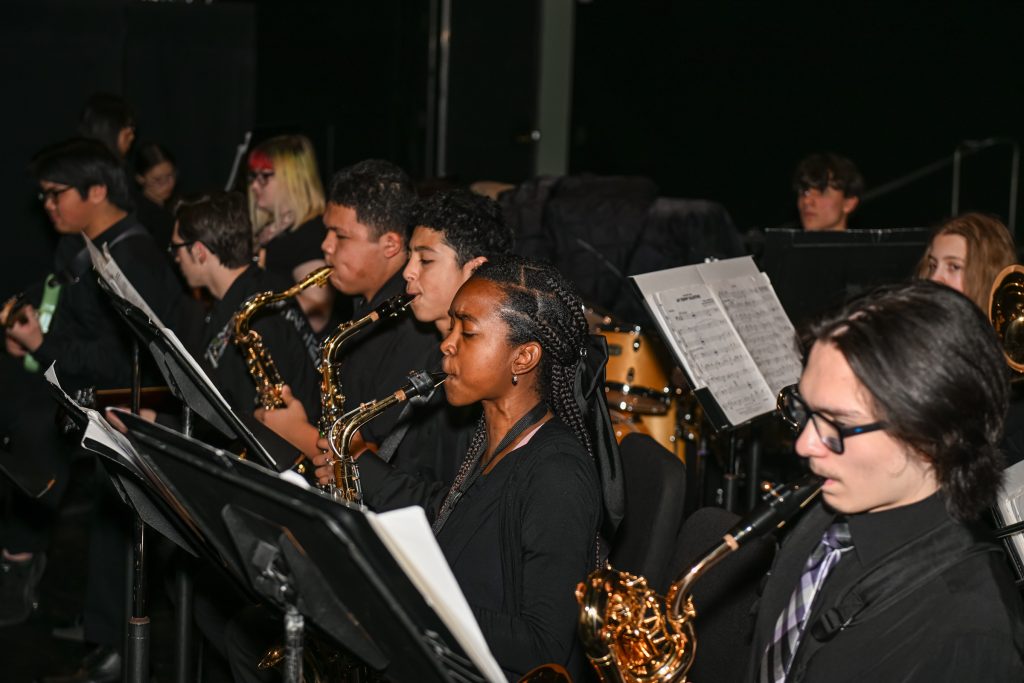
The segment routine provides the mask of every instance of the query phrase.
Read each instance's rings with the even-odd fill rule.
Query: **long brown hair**
[[[918,265],[916,274],[920,279],[929,277],[929,258],[935,239],[940,236],[949,234],[962,236],[967,241],[967,255],[963,278],[965,295],[987,313],[990,290],[994,279],[1003,268],[1016,262],[1016,250],[1013,239],[1005,225],[996,218],[972,211],[948,220],[938,226],[933,234],[927,250]]]

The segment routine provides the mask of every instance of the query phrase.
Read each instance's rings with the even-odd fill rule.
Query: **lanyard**
[[[51,276],[47,278],[44,285],[42,298],[38,313],[39,324],[41,332],[45,335],[49,329],[58,303],[61,286],[56,277]],[[39,363],[29,354],[25,354],[23,361],[25,370],[33,373],[38,372],[40,368]]]
[[[458,502],[482,473],[484,468],[480,466],[480,460],[483,453],[486,449],[486,442],[474,453],[469,454],[464,465],[449,492],[433,525],[433,530],[436,536],[444,526]],[[546,403],[541,401],[518,421],[506,434],[501,440],[493,452],[496,455],[504,450],[528,428],[544,417],[548,410]]]

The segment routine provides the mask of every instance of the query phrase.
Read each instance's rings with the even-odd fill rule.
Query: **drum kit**
[[[689,390],[682,372],[675,363],[660,337],[643,330],[641,326],[624,324],[589,306],[586,313],[591,332],[605,337],[608,348],[605,391],[610,414],[618,442],[631,433],[646,433],[682,460],[686,459],[687,451],[695,448],[699,440],[702,417],[701,408]]]

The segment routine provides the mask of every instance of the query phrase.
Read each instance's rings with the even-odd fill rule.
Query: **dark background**
[[[960,141],[993,137],[1019,140],[1024,123],[1024,89],[1016,47],[1024,13],[1021,3],[911,2],[872,4],[753,3],[736,0],[594,0],[576,5],[569,172],[649,175],[665,196],[713,199],[726,205],[740,228],[777,226],[796,219],[789,177],[800,156],[825,148],[850,156],[859,164],[871,188],[950,155]],[[52,237],[24,168],[37,148],[72,134],[80,108],[90,93],[101,89],[124,94],[138,110],[138,139],[163,141],[179,158],[181,187],[187,192],[223,185],[242,134],[252,128],[257,139],[283,131],[303,131],[315,141],[323,174],[369,155],[393,159],[421,179],[428,174],[428,44],[431,4],[426,0],[224,2],[207,5],[121,1],[17,0],[0,8],[5,163],[0,166],[0,197],[5,213],[0,266],[0,297],[47,273]],[[532,149],[521,136],[535,125],[539,0],[483,3],[453,0],[448,174],[459,182],[487,178],[516,182],[532,174]],[[854,227],[930,225],[949,214],[951,173],[948,168],[861,207]],[[1000,147],[976,154],[965,162],[961,210],[978,209],[1007,217],[1010,148]]]

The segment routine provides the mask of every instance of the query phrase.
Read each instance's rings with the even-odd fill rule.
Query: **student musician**
[[[62,387],[72,393],[93,387],[114,389],[131,386],[130,336],[97,283],[83,238],[89,238],[100,250],[106,248],[136,290],[165,325],[176,327],[182,291],[163,251],[133,216],[129,185],[120,159],[101,142],[76,138],[41,151],[29,169],[39,185],[42,204],[60,237],[55,256],[54,272],[40,297],[6,331],[6,351],[23,364],[26,381],[34,384],[53,362]],[[90,536],[89,564],[84,617],[85,638],[98,646],[82,666],[118,674],[124,623],[124,595],[127,510],[111,491],[101,488]],[[18,553],[4,540],[10,570],[3,573],[4,580],[21,582],[19,588],[3,587],[4,595],[16,596],[20,606],[13,610],[22,620],[30,614],[34,591],[42,572],[43,553],[53,512],[65,485],[67,447],[55,442],[51,402],[42,403],[49,419],[44,419],[36,402],[20,402],[13,407],[19,416],[11,447],[32,457],[50,458],[58,484],[47,495],[49,506],[29,502],[13,515],[12,524],[20,527]]]
[[[408,259],[407,230],[416,198],[411,181],[403,169],[383,160],[366,160],[341,170],[332,179],[324,221],[326,232],[322,245],[324,259],[333,269],[329,282],[341,293],[354,298],[354,319],[360,319],[405,290],[402,271]],[[370,325],[344,344],[340,352],[339,378],[347,406],[352,407],[387,395],[404,385],[408,371],[427,369],[436,343],[436,332],[406,313]],[[321,452],[318,447],[319,431],[287,387],[284,393],[286,407],[271,411],[257,410],[256,417],[310,458]],[[376,449],[395,424],[399,411],[388,411],[362,428],[357,443]]]
[[[809,331],[813,342],[799,385],[785,390],[782,413],[800,429],[795,451],[825,480],[820,501],[811,506],[783,543],[759,603],[748,680],[761,682],[836,681],[1024,681],[1024,612],[1003,551],[978,522],[992,506],[1001,484],[1001,456],[998,447],[1008,395],[1007,368],[988,320],[969,299],[950,289],[925,280],[872,291],[821,320]]]
[[[512,246],[512,234],[504,222],[500,206],[492,200],[464,190],[452,190],[438,193],[418,204],[413,214],[413,230],[409,243],[409,259],[403,271],[407,293],[416,296],[410,305],[417,321],[435,326],[439,342],[450,330],[449,308],[456,292],[488,258],[508,254]],[[376,454],[366,452],[358,459],[366,504],[379,511],[419,503],[431,497],[443,496],[453,480],[479,416],[477,406],[455,407],[447,404],[443,385],[424,404],[414,400],[402,414]],[[314,456],[321,482],[326,484],[332,476],[327,453]],[[441,368],[441,350],[436,347],[426,366],[431,370]],[[397,477],[395,470],[407,475]]]
[[[1003,268],[1016,262],[1016,252],[1013,239],[1005,225],[996,218],[979,213],[971,212],[948,220],[938,226],[917,269],[917,276],[944,284],[964,294],[978,305],[980,309],[987,312],[991,288],[996,277]]]
[[[797,195],[797,207],[802,228],[807,232],[824,231],[846,231],[850,216],[857,207],[864,189],[864,181],[857,167],[847,158],[831,153],[815,153],[801,160],[794,173],[793,188]]]
[[[230,404],[239,412],[251,413],[258,404],[256,386],[247,369],[243,354],[234,342],[234,316],[250,296],[261,292],[285,290],[293,284],[288,280],[260,269],[252,262],[253,240],[244,198],[241,194],[217,193],[181,203],[168,248],[190,287],[206,289],[214,302],[204,317],[195,340],[189,340],[197,358]],[[315,419],[319,412],[318,345],[305,317],[293,302],[284,301],[254,314],[250,327],[256,331],[279,373],[290,384],[292,392]]]
[[[256,146],[248,156],[248,191],[250,216],[258,247],[259,263],[263,268],[297,283],[313,270],[325,264],[320,248],[324,231],[322,218],[325,208],[324,193],[312,144],[305,136],[292,134],[273,137]],[[298,297],[298,302],[315,332],[321,333],[330,321],[335,294],[331,288],[316,288],[305,289]]]

